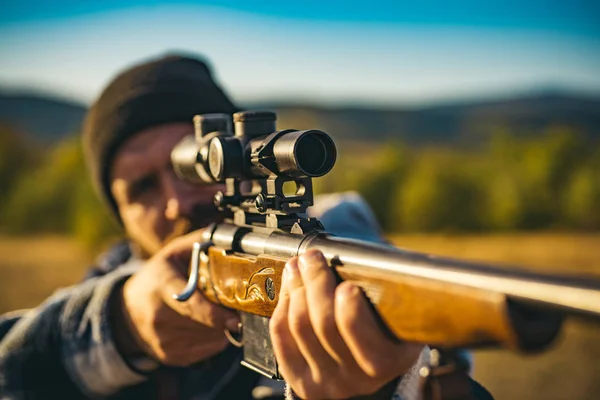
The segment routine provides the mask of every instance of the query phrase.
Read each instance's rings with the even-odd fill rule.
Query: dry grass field
[[[533,356],[523,356],[500,350],[475,351],[474,377],[491,390],[497,400],[528,399],[560,400],[565,399],[581,399],[590,400],[600,398],[600,327],[579,321],[570,321],[559,340],[552,349],[542,354]],[[517,234],[511,235],[476,236],[404,235],[391,237],[394,243],[400,247],[475,260],[484,260],[526,265],[538,270],[588,274],[600,276],[600,235],[544,234]],[[71,240],[61,237],[18,238],[0,237],[0,312],[37,305],[58,287],[76,283],[93,257]]]
[[[93,255],[88,254],[84,249],[71,239],[63,237],[53,237],[16,238],[0,236],[0,312],[36,306],[58,288],[76,283],[81,280],[84,272],[93,259]]]

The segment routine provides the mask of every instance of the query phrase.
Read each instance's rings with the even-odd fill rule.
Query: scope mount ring
[[[172,294],[172,298],[180,302],[187,301],[193,294],[197,288],[199,277],[200,259],[202,254],[206,252],[213,244],[212,240],[203,243],[195,242],[193,246],[193,250],[191,260],[191,269],[187,284],[181,293],[177,294]]]

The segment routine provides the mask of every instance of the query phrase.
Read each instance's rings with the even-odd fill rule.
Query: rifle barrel
[[[348,268],[366,268],[394,274],[430,279],[435,281],[477,288],[505,294],[508,298],[535,305],[600,319],[600,280],[596,278],[567,275],[546,274],[533,272],[519,268],[483,263],[470,262],[400,249],[389,245],[372,243],[338,237],[322,233],[303,235],[274,232],[249,231],[241,232],[239,227],[231,224],[220,224],[211,236],[216,245],[228,249],[237,249],[247,254],[258,255],[264,254],[289,258],[303,253],[310,249],[319,249],[331,264]]]
[[[391,273],[396,273],[424,278],[502,293],[513,299],[600,318],[600,280],[594,278],[563,275],[550,275],[523,270],[522,268],[470,262],[404,250],[388,246],[367,243],[333,237],[315,237],[304,246],[304,251],[312,247],[323,252],[328,260],[339,258],[341,265],[372,268]]]

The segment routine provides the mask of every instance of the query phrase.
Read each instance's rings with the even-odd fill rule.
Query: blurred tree
[[[394,195],[403,184],[411,161],[407,152],[402,144],[397,143],[388,143],[380,153],[375,157],[371,157],[371,164],[365,167],[361,174],[359,175],[354,189],[361,193],[372,208],[378,220],[385,231],[392,231],[397,230],[396,212],[398,208],[397,200]],[[357,173],[350,170],[350,173]]]
[[[487,148],[480,149],[434,148],[408,149],[400,143],[388,143],[382,147],[355,142],[343,144],[339,162],[330,174],[315,181],[315,190],[320,193],[356,189],[366,198],[386,231],[445,231],[543,229],[553,228],[600,229],[600,146],[585,141],[571,129],[559,128],[548,129],[544,136],[518,138],[502,131],[492,137]],[[120,230],[95,194],[88,177],[78,138],[73,137],[64,141],[41,158],[37,149],[33,148],[20,136],[4,128],[0,137],[0,179],[5,195],[0,198],[0,225],[4,231],[16,233],[47,232],[73,234],[90,247],[102,246],[107,239],[119,234]]]
[[[587,165],[581,167],[571,175],[571,179],[566,186],[563,197],[564,213],[567,219],[566,223],[571,227],[583,229],[600,229],[600,170],[597,166],[591,165]]]
[[[570,128],[560,127],[555,127],[549,129],[542,138],[529,140],[523,145],[524,150],[519,171],[523,180],[522,186],[525,190],[525,197],[527,210],[521,228],[536,229],[563,226],[564,222],[561,200],[563,196],[562,192],[569,181],[571,175],[588,156],[587,143]]]
[[[482,207],[484,210],[484,216],[481,223],[487,228],[493,230],[515,230],[520,226],[525,218],[526,209],[523,194],[518,182],[512,174],[499,172],[482,181],[485,188],[486,197],[485,199],[486,203]]]
[[[88,245],[94,247],[118,232],[116,225],[94,193],[88,178],[79,139],[74,137],[66,140],[50,151],[39,167],[22,175],[7,199],[6,205],[1,211],[1,216],[9,232],[21,234],[49,232],[77,235]]]
[[[487,176],[480,176],[479,180],[485,193],[483,208],[482,224],[489,229],[513,230],[519,228],[522,224],[526,214],[524,193],[520,168],[520,160],[522,159],[523,145],[506,131],[498,130],[490,139],[487,151],[483,156],[488,163]]]
[[[406,231],[473,230],[480,228],[481,224],[479,215],[480,191],[468,170],[470,162],[467,155],[446,155],[435,153],[422,154],[415,163],[415,168],[410,170],[402,187],[396,187],[395,202],[398,208],[396,226]]]
[[[329,192],[352,189],[358,190],[369,203],[386,231],[481,230],[503,230],[598,227],[592,215],[596,215],[595,185],[600,180],[592,178],[600,168],[600,157],[592,155],[591,151],[598,148],[597,144],[587,142],[571,128],[556,127],[547,129],[544,135],[529,135],[518,137],[498,128],[485,148],[474,149],[440,148],[408,149],[399,143],[388,143],[383,150],[357,146],[346,152],[331,174],[316,181],[318,191]],[[589,167],[597,158],[598,169]]]
[[[17,182],[21,174],[28,169],[32,169],[39,161],[41,157],[41,151],[35,143],[27,140],[24,135],[19,133],[7,125],[0,125],[0,187],[2,191],[0,198],[0,210],[4,207],[16,182]],[[0,223],[0,227],[4,225]]]

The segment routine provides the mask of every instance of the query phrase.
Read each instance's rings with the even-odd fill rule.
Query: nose
[[[188,217],[191,215],[193,207],[193,199],[188,190],[184,189],[182,182],[176,178],[166,177],[163,184],[163,193],[165,197],[165,217],[170,220],[175,220],[182,217]]]
[[[175,197],[172,197],[167,199],[165,211],[165,217],[170,220],[176,220],[182,215],[181,210],[180,199],[179,199]]]

